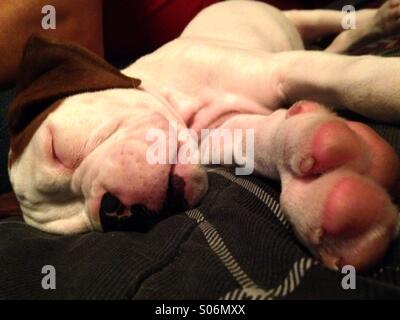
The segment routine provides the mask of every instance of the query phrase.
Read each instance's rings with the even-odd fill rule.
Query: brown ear
[[[71,42],[56,40],[34,35],[28,40],[24,50],[17,75],[16,96],[9,106],[7,117],[11,134],[16,134],[23,130],[33,119],[56,100],[78,93],[115,88],[137,88],[140,84],[140,80],[125,76],[118,70],[90,51]]]

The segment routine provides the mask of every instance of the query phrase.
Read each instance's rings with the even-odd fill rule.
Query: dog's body
[[[398,121],[400,117],[400,94],[386,86],[388,82],[399,83],[392,75],[393,68],[400,69],[400,61],[394,58],[352,57],[323,52],[306,52],[297,29],[280,11],[266,4],[248,1],[229,1],[214,5],[204,10],[189,24],[180,37],[134,63],[121,72],[127,76],[141,79],[140,88],[126,88],[123,84],[104,90],[67,95],[20,128],[16,125],[10,153],[10,177],[26,221],[32,225],[47,231],[59,233],[72,233],[104,229],[102,214],[118,210],[124,215],[145,209],[156,213],[169,201],[184,201],[190,208],[198,203],[207,190],[207,179],[203,167],[193,164],[153,165],[146,160],[146,151],[149,145],[145,135],[151,127],[166,131],[171,120],[178,123],[179,128],[189,127],[198,132],[203,128],[255,129],[255,172],[267,177],[282,180],[281,204],[301,240],[331,268],[350,263],[362,268],[376,261],[384,252],[394,233],[397,211],[388,194],[396,181],[398,164],[394,151],[370,129],[358,123],[347,122],[330,113],[318,103],[335,107],[346,106],[352,110],[376,119]],[[283,108],[303,99],[319,102],[300,101],[287,110]]]

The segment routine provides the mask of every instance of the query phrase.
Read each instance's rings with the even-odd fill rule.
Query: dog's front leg
[[[399,76],[400,72],[400,59],[374,56],[347,56],[324,52],[310,51],[293,51],[279,53],[274,56],[279,66],[281,88],[286,97],[287,101],[292,103],[304,99],[316,101],[335,108],[347,108],[355,112],[376,120],[398,123],[400,119],[400,91],[396,88],[400,86]]]
[[[250,174],[254,172],[269,178],[279,180],[279,173],[277,168],[276,149],[275,151],[274,139],[279,126],[284,120],[286,116],[287,110],[283,109],[279,109],[268,116],[255,114],[242,114],[234,116],[222,124],[218,129],[211,131],[203,141],[201,146],[202,158],[208,158],[208,163],[228,165],[234,165],[243,169],[235,171],[239,174]]]
[[[282,182],[281,205],[283,211],[291,222],[300,239],[327,267],[335,269],[347,264],[351,264],[360,269],[369,267],[382,256],[395,233],[397,214],[397,210],[391,201],[388,192],[394,185],[398,169],[398,159],[391,147],[369,128],[362,124],[346,121],[336,116],[320,105],[313,102],[301,101],[294,105],[288,110],[280,109],[268,116],[242,114],[232,117],[219,128],[229,130],[242,129],[254,129],[254,166],[257,173],[270,178],[280,178]],[[246,166],[242,159],[234,158],[238,164]],[[225,150],[233,150],[238,146],[233,144]]]

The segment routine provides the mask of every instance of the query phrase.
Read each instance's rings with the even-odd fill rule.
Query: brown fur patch
[[[7,117],[11,134],[16,135],[26,128],[31,121],[45,110],[55,101],[75,94],[115,88],[137,88],[140,84],[140,80],[123,75],[120,71],[95,54],[84,48],[68,41],[60,41],[40,36],[33,35],[26,44],[17,76],[16,96],[9,106]]]

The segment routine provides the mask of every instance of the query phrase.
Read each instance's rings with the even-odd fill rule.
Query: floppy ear
[[[118,69],[112,66],[92,52],[71,42],[54,40],[33,34],[28,40],[24,50],[17,75],[16,96],[9,106],[7,116],[10,130],[12,135],[19,133],[37,116],[58,99],[79,93],[114,88],[137,88],[140,84],[140,80],[123,75]]]

